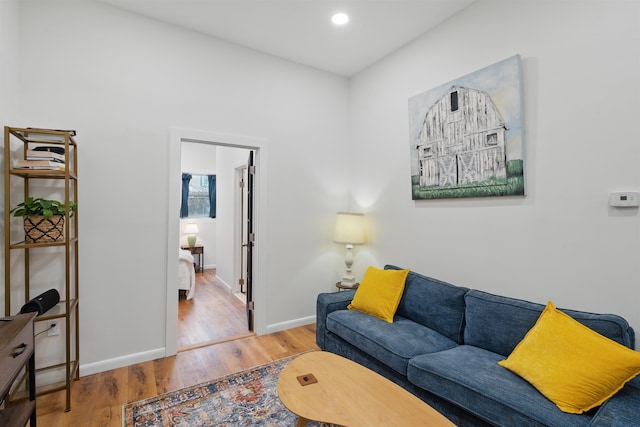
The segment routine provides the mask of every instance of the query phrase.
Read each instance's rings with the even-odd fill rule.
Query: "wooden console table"
[[[33,320],[37,313],[26,313],[13,316],[1,318],[0,323],[0,401],[5,401],[5,409],[0,410],[0,426],[24,426],[29,419],[31,427],[36,427],[36,406],[34,336],[34,325]],[[28,401],[18,403],[10,402],[8,398],[12,386],[26,366],[27,371],[29,395]]]

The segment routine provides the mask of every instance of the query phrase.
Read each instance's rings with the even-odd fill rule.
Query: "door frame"
[[[166,301],[165,356],[177,355],[178,343],[178,259],[180,243],[179,222],[180,199],[181,149],[183,142],[200,143],[237,148],[255,150],[256,177],[254,191],[255,195],[254,214],[254,228],[256,245],[254,249],[253,266],[254,275],[253,286],[253,299],[255,303],[254,318],[254,332],[260,336],[267,332],[267,260],[267,188],[268,166],[268,139],[251,137],[200,130],[170,127],[169,146],[167,219]]]

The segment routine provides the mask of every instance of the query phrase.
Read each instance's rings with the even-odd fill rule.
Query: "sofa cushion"
[[[640,373],[640,354],[593,331],[557,309],[550,301],[537,322],[506,360],[501,360],[499,364],[525,379],[560,408],[564,412],[580,414],[602,404],[623,387],[625,383]]]
[[[625,385],[623,389],[615,395],[615,398],[609,400],[600,407],[593,418],[590,426],[597,427],[637,427],[640,419],[640,377],[636,377]]]
[[[464,343],[470,345],[482,348],[505,356],[509,355],[535,323],[544,309],[544,305],[507,297],[499,296],[476,290],[471,290],[465,294],[466,307],[465,314]],[[571,310],[562,310],[574,319],[602,335],[630,348],[634,346],[634,335],[633,331],[622,317],[616,315],[591,313]]]
[[[353,299],[347,308],[363,312],[379,318],[388,322],[391,324],[404,290],[406,276],[409,270],[381,270],[371,266],[366,271],[361,283],[357,289]]]
[[[464,287],[460,287],[410,271],[406,277],[404,293],[396,312],[398,315],[428,327],[457,342],[462,344],[462,335],[464,323],[465,305],[464,296],[469,289]],[[400,269],[399,267],[388,265],[384,269]]]
[[[380,319],[358,311],[350,310],[343,310],[330,313],[327,317],[327,330],[353,345],[401,374],[406,375],[408,361],[414,356],[426,353],[436,352],[456,346],[456,342],[424,326],[402,317],[396,316],[393,323],[388,323]]]
[[[585,426],[589,424],[591,416],[585,414],[579,415],[561,412],[555,405],[541,394],[530,384],[510,371],[499,366],[497,362],[503,359],[501,355],[476,347],[462,345],[445,351],[417,356],[408,363],[408,379],[414,384],[430,391],[494,425],[508,426]]]

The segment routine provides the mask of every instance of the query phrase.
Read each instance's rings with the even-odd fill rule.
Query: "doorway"
[[[178,326],[177,253],[180,238],[179,229],[180,172],[181,146],[184,142],[208,144],[229,148],[240,148],[255,152],[255,185],[253,198],[255,219],[253,232],[255,245],[253,258],[247,261],[253,268],[252,280],[254,291],[249,301],[253,316],[253,331],[259,335],[266,333],[266,261],[267,238],[265,232],[266,215],[267,161],[267,141],[263,139],[176,128],[172,128],[170,133],[169,168],[168,176],[179,178],[169,180],[168,215],[167,276],[166,312],[167,318],[165,340],[165,352],[167,356],[176,354],[178,346]],[[219,253],[234,247],[234,227],[217,234],[216,248]],[[234,262],[231,254],[228,259],[216,263],[217,276],[233,277]]]
[[[181,147],[182,191],[181,227],[184,233],[189,224],[198,224],[197,245],[190,249],[186,245],[186,236],[182,235],[183,243],[179,268],[182,273],[181,289],[185,287],[184,272],[191,273],[191,280],[187,280],[187,289],[181,290],[178,306],[178,351],[184,351],[253,335],[252,310],[247,310],[247,301],[251,301],[250,265],[248,253],[251,249],[249,238],[250,233],[251,181],[250,166],[253,150],[199,143],[183,142]],[[198,266],[193,273],[191,261]],[[229,231],[234,230],[232,242]],[[218,241],[226,242],[222,245],[216,245]],[[195,255],[189,257],[188,251]],[[219,262],[222,268],[217,268]]]

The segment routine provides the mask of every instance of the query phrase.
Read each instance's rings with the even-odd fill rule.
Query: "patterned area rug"
[[[298,418],[284,407],[277,396],[277,380],[282,369],[296,356],[292,356],[208,382],[128,404],[123,406],[123,427],[209,426],[228,427],[235,426],[248,426],[283,427],[295,426]],[[308,426],[318,427],[328,425],[310,421]]]

